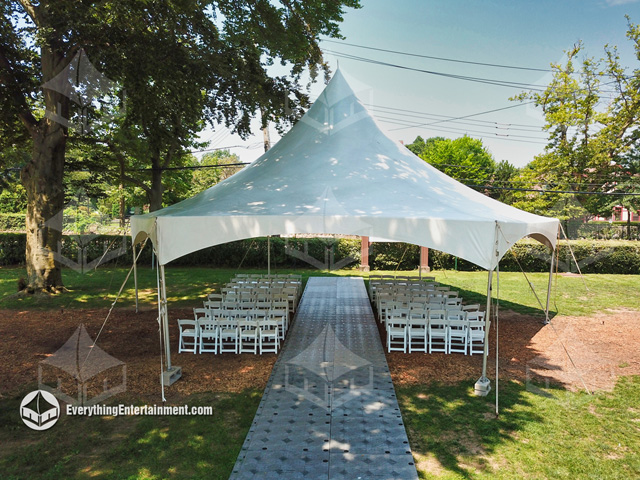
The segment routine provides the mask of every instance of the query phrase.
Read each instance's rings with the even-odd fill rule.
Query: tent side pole
[[[268,236],[267,239],[268,253],[268,276],[272,275],[271,274],[271,253],[270,240],[270,236]]]
[[[548,324],[550,321],[549,316],[549,312],[550,300],[552,280],[554,265],[556,252],[555,247],[552,252],[550,267],[548,282],[547,294],[545,314],[545,324]]]
[[[136,256],[137,258],[136,249],[136,244],[134,243],[132,244],[133,258],[133,269],[134,277],[135,299],[135,310],[137,314],[139,311],[139,303],[138,286],[137,269],[137,265]]]
[[[162,326],[164,333],[165,353],[167,368],[168,371],[170,371],[172,366],[171,363],[170,340],[169,335],[168,314],[167,307],[166,284],[165,273],[164,265],[159,265],[161,281],[161,316]]]
[[[485,379],[487,378],[487,364],[489,348],[489,333],[491,322],[491,306],[492,288],[493,270],[489,270],[488,274],[487,293],[487,298],[485,318],[485,329],[484,348],[483,357],[482,378]]]
[[[491,307],[492,285],[493,270],[489,270],[488,274],[487,297],[487,301],[485,315],[485,329],[482,371],[482,375],[475,384],[475,395],[480,396],[486,396],[491,389],[490,381],[487,377],[487,367],[489,348],[489,332],[491,321],[490,322]]]

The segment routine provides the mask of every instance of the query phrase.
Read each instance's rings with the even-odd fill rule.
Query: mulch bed
[[[637,345],[640,334],[640,313],[628,311],[609,312],[589,317],[558,317],[549,325],[543,325],[540,318],[523,315],[508,311],[500,311],[500,379],[548,381],[572,390],[582,389],[584,382],[590,390],[611,389],[619,375],[640,375],[640,350]],[[50,357],[74,334],[80,324],[84,325],[91,339],[96,339],[108,310],[87,309],[45,312],[0,310],[0,397],[16,394],[37,383],[40,362]],[[201,392],[239,392],[249,388],[264,389],[276,358],[275,354],[253,355],[177,353],[178,332],[175,318],[192,318],[192,310],[170,309],[170,332],[173,364],[183,367],[183,378],[165,391],[167,402],[178,402],[185,396]],[[160,402],[160,350],[156,309],[147,309],[139,313],[126,309],[115,309],[96,343],[100,348],[126,365],[126,396]],[[473,382],[481,375],[482,355],[403,353],[394,352],[386,355],[395,385],[407,385],[437,381],[442,383]],[[490,378],[495,378],[495,331],[491,329],[491,355],[488,372]],[[106,381],[97,374],[97,386]]]

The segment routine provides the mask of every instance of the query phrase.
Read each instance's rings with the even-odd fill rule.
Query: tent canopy
[[[342,234],[380,237],[419,245],[450,253],[491,271],[516,240],[529,236],[553,248],[556,241],[559,220],[531,214],[503,204],[469,188],[442,173],[384,134],[338,70],[318,99],[300,121],[271,149],[244,169],[220,183],[191,198],[157,211],[132,217],[132,236],[137,243],[149,236],[153,242],[161,265],[189,253],[207,247],[241,239],[280,234]]]

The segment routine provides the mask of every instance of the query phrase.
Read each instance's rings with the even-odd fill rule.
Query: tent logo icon
[[[41,390],[36,390],[26,395],[22,401],[20,407],[20,415],[24,423],[31,429],[40,431],[49,429],[55,424],[60,416],[60,406],[58,400],[49,392]]]
[[[335,333],[331,325],[327,325],[308,347],[286,362],[285,367],[285,379],[284,386],[287,391],[296,396],[301,401],[309,401],[326,410],[342,407],[350,401],[370,394],[373,390],[373,364],[368,360],[359,356],[350,350],[343,344]],[[316,352],[321,352],[322,357],[318,357]]]
[[[38,370],[38,387],[51,395],[53,394],[70,405],[93,405],[117,394],[126,391],[126,364],[110,355],[93,343],[84,325],[80,325],[63,346],[51,356],[39,363]],[[51,383],[57,385],[52,388]]]
[[[108,121],[114,116],[113,112],[120,102],[120,98],[113,94],[118,87],[117,83],[111,80],[101,73],[89,60],[85,51],[81,48],[75,55],[66,67],[56,76],[42,85],[43,89],[51,90],[63,95],[78,106],[78,114],[72,115],[62,110],[60,102],[55,111],[46,110],[45,117],[68,128],[75,127],[80,134],[88,133],[91,129],[89,123],[90,118],[101,117]]]
[[[67,237],[77,245],[77,261],[66,257],[62,252],[62,242],[58,243],[57,251],[52,252],[46,248],[42,249],[45,255],[53,254],[54,259],[60,264],[82,274],[87,273],[112,260],[127,253],[127,235],[123,233],[122,240],[118,248],[113,245],[114,241],[104,240],[102,247],[102,254],[98,255],[100,248],[95,248],[101,235],[98,231],[103,223],[107,221],[94,204],[83,189],[79,189],[62,210],[45,222],[45,226],[58,230],[62,224],[62,233],[68,231]],[[91,252],[96,258],[88,260]]]

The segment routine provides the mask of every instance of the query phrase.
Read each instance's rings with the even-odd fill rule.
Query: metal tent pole
[[[270,236],[267,237],[268,249],[268,276],[270,276],[271,262],[271,255],[270,240]]]
[[[137,267],[137,263],[136,244],[134,243],[132,244],[133,258],[134,283],[135,293],[135,310],[137,314],[139,310],[139,301],[138,288]]]
[[[489,349],[489,331],[491,323],[491,310],[492,288],[493,270],[497,267],[499,254],[498,247],[498,233],[499,225],[496,220],[495,233],[495,242],[493,254],[496,258],[496,266],[488,270],[487,295],[485,318],[485,331],[483,357],[482,375],[475,384],[475,394],[479,396],[485,396],[490,392],[491,388],[490,382],[487,376],[487,365]]]
[[[547,294],[545,313],[545,324],[548,324],[550,321],[549,316],[549,312],[550,300],[552,280],[554,265],[556,252],[555,247],[552,252],[550,268],[549,274]]]
[[[171,371],[171,359],[168,318],[165,273],[164,265],[159,265],[161,284],[160,282],[161,290],[161,317],[164,336],[165,350],[165,358],[167,366],[167,370]]]

